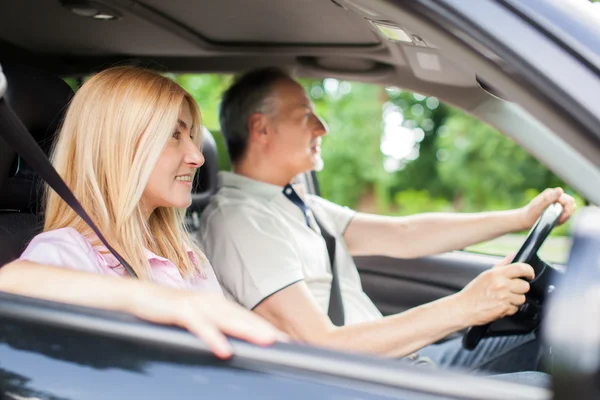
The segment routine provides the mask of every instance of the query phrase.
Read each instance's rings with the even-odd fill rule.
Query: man
[[[574,200],[560,189],[548,189],[522,209],[474,214],[426,214],[407,217],[389,217],[358,213],[315,196],[303,194],[302,190],[289,184],[298,174],[322,167],[320,152],[321,137],[327,133],[326,125],[315,115],[313,106],[303,88],[283,71],[271,67],[251,72],[239,78],[224,95],[220,112],[220,121],[233,165],[233,173],[221,172],[222,186],[202,215],[202,242],[226,293],[298,340],[316,345],[394,357],[406,356],[418,351],[440,365],[504,372],[536,369],[538,344],[533,335],[486,339],[472,352],[464,351],[456,340],[440,345],[431,345],[450,334],[470,326],[483,324],[515,313],[524,300],[530,284],[521,278],[532,279],[535,273],[529,265],[502,262],[477,277],[458,293],[396,315],[383,317],[362,289],[352,255],[382,255],[399,258],[416,258],[458,249],[511,232],[530,228],[546,207],[557,200],[564,208],[562,223],[574,212]],[[327,316],[332,278],[329,257],[319,224],[336,238],[335,260],[344,313],[345,326],[336,327]]]

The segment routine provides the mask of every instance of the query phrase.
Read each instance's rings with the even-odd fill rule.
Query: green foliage
[[[440,212],[451,211],[452,205],[448,199],[439,197],[433,197],[429,191],[425,190],[417,190],[409,189],[394,194],[394,204],[396,204],[398,208],[397,214],[402,215],[410,215],[425,212]]]
[[[451,189],[455,204],[461,211],[477,211],[485,209],[495,209],[512,208],[525,204],[532,190],[537,193],[549,186],[565,186],[560,180],[510,139],[502,135],[489,126],[462,112],[454,111],[445,122],[443,131],[438,136],[437,144],[438,152],[444,155],[437,164],[438,176],[442,184]]]
[[[170,74],[171,78],[187,90],[194,98],[200,107],[202,113],[204,126],[211,131],[220,131],[220,127],[218,119],[218,109],[222,94],[232,82],[232,76],[228,75],[206,74],[184,74],[178,75]]]
[[[79,83],[77,79],[75,78],[63,78],[63,79],[71,88],[74,92],[78,90],[79,86]]]
[[[451,110],[435,98],[429,98],[408,92],[396,90],[389,90],[389,100],[401,109],[405,119],[402,125],[407,128],[419,128],[423,130],[424,134],[423,140],[416,146],[418,150],[418,158],[405,164],[402,168],[392,175],[390,189],[391,195],[399,191],[414,189],[428,192],[431,197],[442,197],[450,201],[454,195],[451,186],[445,185],[441,179],[437,168],[439,152],[438,145],[438,137]]]
[[[222,131],[211,130],[211,134],[215,140],[217,146],[219,161],[219,170],[223,170],[230,171],[231,169],[231,162],[228,154],[224,137],[221,132]]]
[[[563,182],[512,141],[466,113],[440,103],[436,98],[423,96],[393,88],[386,89],[373,85],[325,79],[321,80],[300,80],[315,105],[316,112],[329,124],[329,134],[323,138],[322,154],[325,164],[324,170],[317,173],[323,196],[334,202],[364,211],[393,215],[407,215],[423,212],[448,211],[469,212],[515,208],[524,205],[548,186],[564,186],[570,194],[575,194]],[[231,82],[231,75],[170,75],[192,94],[201,107],[205,126],[212,132],[220,148],[220,169],[231,169],[222,137],[219,131],[218,110],[221,95]],[[413,156],[397,162],[397,169],[388,172],[384,167],[390,156],[382,152],[387,120],[383,115],[394,107],[402,112],[401,129],[396,131],[395,135],[417,135],[412,151]],[[568,231],[568,225],[556,229],[555,234],[563,235]],[[584,201],[577,196],[579,206]]]

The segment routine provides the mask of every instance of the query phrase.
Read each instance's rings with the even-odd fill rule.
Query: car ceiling
[[[121,15],[117,20],[104,21],[78,16],[62,5],[60,0],[0,0],[0,61],[12,59],[34,64],[64,75],[86,74],[117,63],[132,61],[163,70],[177,72],[213,72],[234,73],[261,66],[276,65],[291,69],[299,77],[331,77],[396,86],[419,93],[437,96],[468,111],[489,96],[477,83],[475,73],[457,65],[438,48],[420,35],[419,45],[389,41],[372,25],[371,21],[385,22],[387,18],[349,0],[171,0],[116,0],[86,1],[91,5],[104,7]]]

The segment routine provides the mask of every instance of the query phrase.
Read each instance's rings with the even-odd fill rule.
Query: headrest
[[[7,88],[5,97],[11,107],[32,134],[38,143],[45,143],[52,138],[67,106],[74,93],[70,86],[61,78],[48,72],[24,65],[14,64],[3,64],[2,66],[7,82]]]
[[[4,98],[43,149],[48,152],[58,126],[70,100],[73,95],[73,91],[67,83],[59,77],[38,69],[23,65],[3,63],[2,70],[6,79],[6,90]],[[9,165],[0,165],[0,171],[8,171],[8,176],[0,176],[0,210],[8,210],[31,211],[37,209],[42,187],[36,174],[28,167],[24,161],[13,152],[0,160],[0,163]]]
[[[212,195],[217,192],[218,184],[218,176],[219,164],[217,146],[215,140],[210,132],[205,127],[203,130],[203,145],[202,152],[205,159],[205,162],[199,170],[194,184],[192,200],[190,211],[194,211],[201,212],[208,204]]]

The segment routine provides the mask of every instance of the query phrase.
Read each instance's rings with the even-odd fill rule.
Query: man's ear
[[[248,125],[249,137],[251,141],[256,141],[263,142],[267,140],[267,134],[269,127],[269,120],[267,116],[263,114],[259,113],[253,113],[248,119]]]

